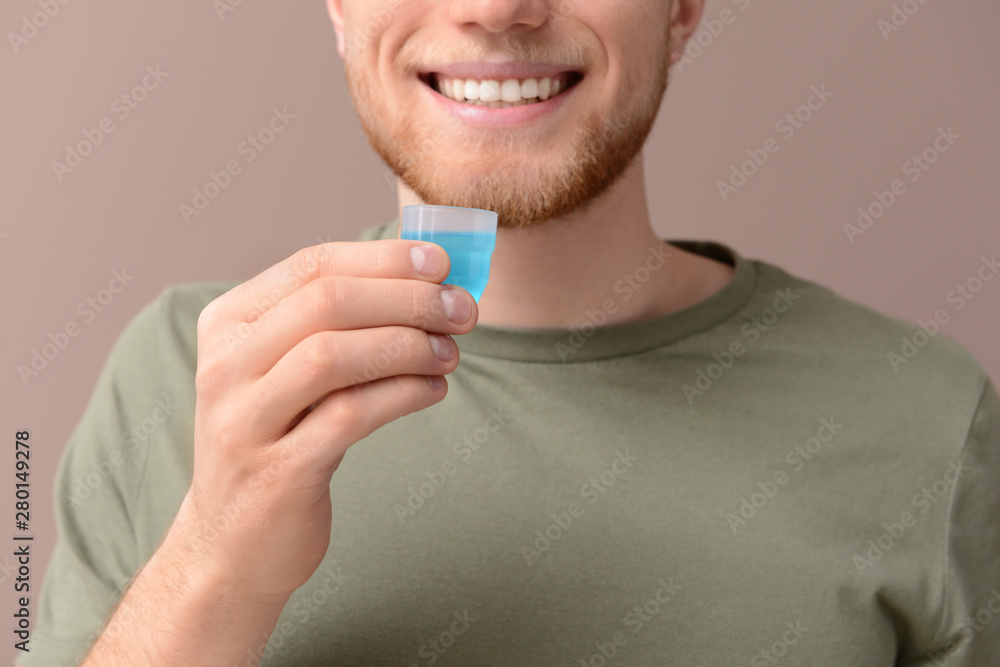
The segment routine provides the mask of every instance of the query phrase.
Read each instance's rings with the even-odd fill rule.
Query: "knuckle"
[[[212,375],[207,371],[203,367],[199,366],[195,375],[195,390],[196,396],[201,397],[209,395],[213,390],[215,386],[215,383]]]
[[[216,355],[203,357],[198,361],[195,374],[195,385],[196,395],[200,397],[210,396],[215,393],[222,383],[224,368],[224,364],[220,361]]]
[[[329,374],[335,366],[339,355],[335,352],[336,341],[324,333],[318,333],[309,337],[304,344],[299,369],[303,376],[309,381],[315,381]]]
[[[424,307],[426,303],[426,298],[423,293],[422,286],[418,283],[414,281],[410,281],[409,290],[410,288],[410,307],[411,317],[418,321],[421,319],[424,312]]]
[[[352,431],[359,425],[364,416],[363,407],[358,389],[352,388],[328,399],[330,403],[330,408],[326,413],[327,426],[332,430],[339,433]]]
[[[337,282],[332,280],[318,280],[311,283],[303,290],[304,308],[306,312],[316,315],[322,315],[336,307],[339,301],[341,291]]]
[[[408,346],[400,334],[402,327],[385,327],[383,331],[378,332],[367,344],[364,357],[355,360],[361,369],[364,376],[363,381],[368,382],[384,376],[391,375],[394,371],[394,362],[407,351]],[[352,378],[357,377],[356,373]]]
[[[410,300],[410,323],[419,328],[430,326],[434,319],[434,303],[441,300],[437,296],[437,286],[415,281],[409,281],[413,283],[410,287],[411,291]]]
[[[301,281],[306,282],[311,281],[321,275],[324,264],[324,260],[327,252],[322,246],[311,246],[301,249],[292,255],[290,264],[295,277]]]
[[[199,314],[196,327],[197,337],[200,340],[208,336],[219,318],[220,302],[221,296],[210,302],[203,308]]]
[[[428,356],[434,356],[430,343],[427,332],[409,327],[400,327],[396,336],[389,345],[395,344],[395,349],[398,350],[396,356],[404,355],[412,359]]]
[[[247,428],[245,422],[235,411],[229,410],[212,416],[212,430],[215,435],[212,440],[212,447],[227,455],[227,459],[234,461],[245,448],[246,443],[242,436]]]
[[[372,244],[370,261],[378,272],[384,272],[392,266],[392,249],[387,243],[375,243]]]

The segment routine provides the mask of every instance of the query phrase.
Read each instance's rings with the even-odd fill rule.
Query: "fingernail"
[[[461,293],[457,290],[446,289],[442,291],[441,296],[444,311],[449,320],[456,324],[463,324],[468,321],[471,315],[471,305],[469,296]]]
[[[454,345],[450,338],[446,336],[433,333],[429,333],[430,342],[434,352],[439,359],[446,362],[451,360],[454,356]]]
[[[410,256],[415,270],[419,273],[425,275],[434,275],[439,272],[443,264],[442,250],[426,244],[424,245],[414,246],[410,251]]]
[[[444,381],[443,377],[439,376],[428,376],[427,379],[432,389],[437,390],[441,390],[444,386]]]

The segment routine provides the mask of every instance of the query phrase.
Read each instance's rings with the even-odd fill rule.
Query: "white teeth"
[[[464,93],[465,100],[479,100],[479,95],[480,85],[478,81],[471,79],[465,80]]]
[[[521,94],[524,99],[530,99],[538,97],[538,83],[536,79],[526,79],[521,85]]]
[[[513,102],[522,99],[520,83],[516,80],[510,79],[512,80],[505,80],[501,86],[501,99],[506,102]]]
[[[494,80],[458,79],[449,79],[439,75],[435,75],[438,91],[444,96],[462,102],[495,108],[505,108],[544,101],[559,94],[566,86],[566,76],[537,78],[532,78],[521,81],[510,79],[502,81]]]
[[[479,99],[489,102],[498,102],[502,99],[501,92],[501,86],[499,82],[495,80],[485,80],[480,83]]]
[[[538,81],[538,96],[540,100],[546,100],[550,97],[551,85],[552,82],[550,78],[546,77]]]

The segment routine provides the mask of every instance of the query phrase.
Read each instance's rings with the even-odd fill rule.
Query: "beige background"
[[[59,455],[82,411],[111,343],[131,316],[169,283],[247,277],[306,245],[325,240],[352,240],[362,228],[395,216],[395,197],[384,166],[367,146],[351,106],[323,1],[244,2],[220,18],[212,2],[69,2],[16,53],[8,38],[48,0],[4,0],[0,11],[1,155],[0,263],[3,279],[2,437],[8,442],[0,491],[13,530],[13,435],[19,428],[32,431],[32,578],[35,595],[54,542],[50,483]],[[1000,5],[993,0],[895,0],[919,10],[885,40],[876,22],[891,19],[894,1],[709,0],[705,19],[731,15],[719,36],[703,33],[704,48],[675,75],[646,153],[654,223],[663,237],[717,239],[890,314],[916,321],[944,307],[952,318],[942,331],[975,352],[993,378],[1000,379],[1000,279],[990,282],[960,311],[945,299],[951,288],[975,275],[981,256],[1000,252],[1000,134],[996,67],[1000,60]],[[185,225],[177,207],[234,158],[243,169],[204,212]],[[884,216],[851,244],[842,227],[898,177],[908,188]],[[772,136],[781,149],[725,203],[715,184]],[[15,369],[72,320],[82,329],[39,376],[24,385]],[[60,183],[51,165],[107,116],[115,129]],[[903,163],[932,144],[939,127],[950,127],[961,137],[915,184],[903,172]],[[276,106],[296,117],[251,164],[237,152],[240,142],[266,125]],[[136,277],[91,323],[84,322],[76,306],[106,286],[113,270],[124,268]],[[774,125],[824,83],[833,96],[787,141]],[[141,82],[148,65],[169,75],[123,120],[112,102]],[[9,620],[14,602],[10,556],[0,557],[3,615]]]

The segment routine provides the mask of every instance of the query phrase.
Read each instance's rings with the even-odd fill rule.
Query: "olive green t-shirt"
[[[441,403],[389,423],[352,447],[332,479],[333,523],[329,553],[312,578],[292,596],[270,638],[262,636],[237,663],[269,667],[710,665],[789,666],[983,666],[1000,664],[1000,398],[975,357],[943,333],[885,316],[805,280],[714,242],[671,241],[683,248],[735,265],[733,280],[714,296],[672,315],[620,326],[600,325],[645,285],[662,260],[652,248],[647,262],[615,285],[616,298],[590,306],[570,331],[480,327],[456,339],[462,357]],[[82,658],[132,575],[151,556],[175,515],[191,479],[197,317],[204,306],[236,283],[175,285],[137,315],[118,340],[60,463],[55,492],[59,539],[44,579],[30,651],[17,660],[25,667],[73,666]],[[360,240],[395,237],[396,222],[369,229]]]

